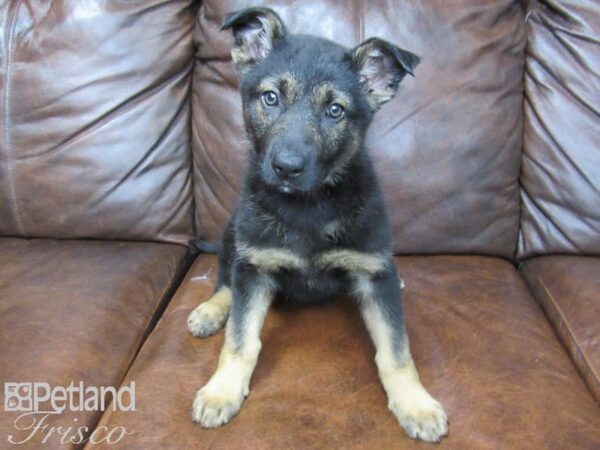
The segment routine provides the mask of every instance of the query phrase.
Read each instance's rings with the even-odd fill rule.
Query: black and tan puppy
[[[413,73],[418,57],[383,40],[372,38],[350,50],[327,40],[311,36],[290,34],[281,20],[271,9],[251,8],[227,15],[222,29],[233,29],[235,40],[231,55],[240,74],[245,126],[252,144],[248,171],[239,205],[223,235],[218,282],[213,296],[189,315],[188,326],[193,335],[203,337],[213,334],[227,323],[224,345],[216,372],[198,393],[193,404],[193,420],[205,427],[215,427],[228,422],[237,413],[249,391],[249,383],[261,348],[260,331],[267,311],[274,297],[280,295],[300,301],[309,301],[349,293],[355,296],[376,348],[375,360],[389,401],[387,405],[410,436],[429,441],[439,441],[447,432],[447,418],[442,406],[422,386],[411,356],[403,319],[401,300],[401,282],[392,260],[391,231],[376,177],[364,145],[365,134],[374,114],[382,104],[391,99],[404,75]]]

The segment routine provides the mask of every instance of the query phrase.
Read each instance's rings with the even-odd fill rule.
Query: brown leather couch
[[[246,154],[236,75],[229,59],[230,34],[218,32],[224,13],[247,6],[248,1],[189,1],[10,0],[0,3],[0,381],[4,382],[45,382],[58,387],[81,381],[90,386],[136,385],[136,411],[67,411],[46,417],[42,431],[23,421],[15,429],[16,412],[0,411],[0,448],[82,448],[68,427],[98,431],[97,439],[120,427],[129,433],[115,444],[104,442],[86,447],[141,449],[423,448],[429,445],[408,439],[388,410],[373,360],[374,350],[351,299],[314,306],[277,304],[269,314],[263,332],[263,348],[245,406],[229,425],[207,431],[190,422],[192,397],[214,370],[224,335],[194,339],[185,328],[190,310],[210,295],[218,266],[215,255],[192,255],[185,246],[195,235],[214,241],[235,206]],[[414,356],[426,386],[447,407],[451,432],[439,448],[466,449],[600,449],[600,96],[600,8],[594,0],[513,1],[507,0],[292,1],[260,2],[276,8],[292,31],[324,35],[350,47],[375,34],[423,56],[415,77],[402,82],[398,96],[378,113],[367,140],[391,211],[399,270],[406,282],[405,309]]]

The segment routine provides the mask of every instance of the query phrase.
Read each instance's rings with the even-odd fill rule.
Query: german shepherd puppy
[[[222,29],[232,29],[235,41],[230,55],[240,75],[245,126],[252,145],[247,175],[238,207],[223,235],[219,258],[220,269],[214,295],[190,314],[187,326],[194,336],[206,337],[221,329],[227,321],[224,344],[216,372],[197,394],[193,404],[193,420],[205,427],[216,427],[229,422],[238,411],[249,392],[249,384],[261,346],[259,335],[268,308],[277,294],[300,301],[316,300],[343,294],[354,294],[376,349],[375,359],[381,381],[388,397],[388,406],[410,437],[437,442],[447,433],[447,417],[441,405],[423,388],[411,356],[403,319],[401,300],[402,285],[392,258],[391,231],[375,173],[364,146],[365,134],[375,112],[394,96],[397,86],[406,74],[411,74],[420,60],[417,56],[381,39],[371,38],[351,50],[328,40],[312,36],[290,34],[277,14],[268,8],[250,8],[226,15]]]

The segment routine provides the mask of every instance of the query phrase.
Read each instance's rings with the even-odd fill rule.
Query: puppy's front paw
[[[195,423],[199,423],[203,428],[212,428],[217,427],[229,422],[232,418],[239,410],[243,401],[244,397],[242,390],[238,393],[232,391],[230,392],[223,391],[219,392],[209,386],[205,386],[204,388],[198,391],[193,404],[192,418]]]
[[[217,305],[213,304],[209,301],[201,304],[189,314],[187,322],[189,331],[196,337],[206,337],[215,333],[223,327],[227,318],[227,311]]]
[[[405,398],[390,401],[389,406],[390,410],[394,413],[400,424],[405,430],[410,437],[430,442],[439,442],[448,432],[448,422],[446,414],[441,404],[426,392],[420,392],[415,395],[410,395]]]

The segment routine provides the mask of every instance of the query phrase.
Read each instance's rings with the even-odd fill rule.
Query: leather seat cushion
[[[100,422],[110,428],[121,425],[136,433],[107,448],[184,448],[207,449],[252,448],[362,448],[366,449],[415,448],[415,442],[407,437],[387,409],[385,396],[376,372],[373,347],[354,303],[349,299],[317,305],[275,305],[269,313],[262,334],[263,347],[251,384],[250,394],[238,415],[224,427],[207,430],[191,423],[191,406],[195,393],[213,374],[223,341],[223,331],[207,339],[193,338],[186,328],[186,319],[191,310],[210,296],[217,269],[216,256],[199,256],[153,333],[144,344],[125,381],[136,380],[138,412],[107,412]],[[398,266],[406,282],[405,311],[413,354],[425,385],[445,406],[450,418],[450,435],[439,448],[481,449],[486,448],[563,448],[591,448],[600,441],[600,410],[516,269],[504,260],[487,257],[451,256],[398,257]]]
[[[580,256],[549,256],[536,258],[525,262],[522,268],[524,276],[532,289],[537,300],[542,306],[589,387],[600,402],[600,258]]]
[[[168,292],[182,266],[186,250],[183,246],[166,244],[84,241],[32,240],[0,238],[0,379],[4,382],[47,382],[52,387],[68,387],[69,383],[83,381],[86,387],[118,386]],[[68,407],[62,414],[49,416],[45,423],[50,427],[94,427],[101,414],[94,412],[70,412]],[[10,434],[16,442],[26,438],[31,431],[18,431],[13,424],[19,412],[6,412],[3,407],[0,413],[0,435],[3,449]],[[44,444],[40,442],[44,435],[39,433],[18,448],[71,448],[60,444],[60,436],[54,436]]]

